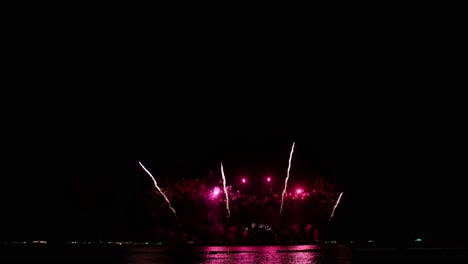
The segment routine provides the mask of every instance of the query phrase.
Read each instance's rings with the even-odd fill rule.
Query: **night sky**
[[[219,161],[224,161],[228,184],[243,175],[256,178],[270,173],[276,181],[284,181],[291,143],[296,141],[296,151],[293,159],[291,179],[300,174],[317,175],[336,178],[344,187],[345,193],[336,217],[342,229],[357,238],[404,236],[418,235],[436,239],[454,238],[464,241],[467,234],[465,208],[466,145],[463,110],[465,103],[460,95],[449,91],[456,86],[451,70],[443,69],[436,63],[421,54],[417,57],[385,55],[377,47],[363,56],[334,55],[321,57],[320,62],[299,60],[297,54],[280,58],[263,53],[261,57],[232,54],[203,61],[203,55],[190,55],[196,52],[175,48],[178,55],[153,64],[135,53],[135,58],[118,56],[103,46],[99,48],[105,55],[95,50],[91,53],[78,49],[71,55],[58,56],[46,65],[39,63],[44,57],[33,52],[24,58],[32,64],[19,63],[11,88],[2,98],[1,236],[5,240],[38,239],[53,240],[130,238],[132,233],[133,214],[139,214],[139,193],[152,189],[151,182],[138,165],[138,160],[148,166],[156,177],[166,181],[200,177],[219,170]],[[232,61],[227,68],[221,61]],[[63,54],[72,53],[65,48]]]

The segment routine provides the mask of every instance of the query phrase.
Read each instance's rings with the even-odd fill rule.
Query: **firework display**
[[[290,175],[291,164],[294,148],[294,142],[290,154],[286,178],[284,182],[271,176],[262,179],[266,182],[250,193],[244,188],[238,188],[231,183],[236,182],[229,178],[229,172],[226,176],[223,163],[220,163],[219,175],[211,177],[202,177],[195,179],[185,179],[168,184],[164,190],[159,187],[150,172],[140,163],[140,165],[151,178],[163,199],[160,206],[154,206],[154,220],[157,224],[160,236],[169,241],[174,240],[180,240],[211,243],[216,242],[252,242],[256,243],[279,242],[289,240],[312,241],[320,240],[319,232],[327,226],[334,215],[343,193],[339,190],[334,182],[326,178],[315,175],[308,178],[307,182],[298,183],[294,181],[294,177],[299,175]],[[172,211],[180,225],[176,226],[173,222],[166,222],[161,220],[168,211]],[[254,178],[241,177],[242,186],[247,182],[255,183]]]

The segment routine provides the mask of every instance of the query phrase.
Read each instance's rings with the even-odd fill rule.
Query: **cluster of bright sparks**
[[[209,196],[212,199],[219,199],[219,195],[224,192],[225,198],[225,202],[227,213],[228,220],[231,215],[229,193],[227,185],[226,177],[224,171],[224,167],[221,161],[220,165],[223,187],[222,191],[217,185],[210,191]],[[284,187],[281,197],[280,214],[283,212],[284,199],[287,194],[288,181],[290,176],[290,172],[295,143],[293,142],[290,153],[289,158],[288,166],[286,175]],[[140,165],[146,173],[150,176],[153,181],[155,187],[161,194],[168,205],[170,210],[172,211],[177,220],[179,220],[176,212],[168,198],[158,185],[157,182],[153,176],[145,167],[140,161],[139,163]],[[309,196],[309,192],[307,192],[302,188],[298,187],[294,192],[289,195],[293,197],[293,199],[298,198],[303,199],[308,196]],[[333,207],[332,212],[329,218],[329,222],[331,221],[340,202],[343,192],[341,192]],[[247,178],[241,178],[241,183],[246,184],[247,182]],[[269,183],[272,181],[272,177],[266,177],[266,182]],[[272,227],[265,227],[267,226],[261,228],[269,229]]]
[[[267,231],[272,231],[272,226],[268,225],[253,223],[251,223],[250,227],[246,226],[247,227],[243,227],[243,230],[247,232],[250,230],[248,229],[252,230]]]

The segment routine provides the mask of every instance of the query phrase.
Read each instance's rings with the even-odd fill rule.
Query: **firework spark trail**
[[[290,172],[292,156],[294,151],[295,142],[293,142],[291,150],[289,159],[289,163],[287,172],[287,176],[285,180],[285,185],[284,189],[282,193],[281,203],[280,210],[280,215],[282,212],[284,200],[284,197],[286,193],[288,178],[289,180],[289,172]]]
[[[229,199],[229,198],[226,186],[226,180],[223,167],[222,162],[221,163],[221,172],[223,181],[223,185],[224,191],[226,198],[226,208],[228,213],[227,218],[231,217],[230,216]]]
[[[341,192],[337,200],[337,201],[334,206],[328,222],[330,222],[334,215],[334,213],[339,203],[342,196],[343,192]]]
[[[175,210],[172,206],[169,200],[166,195],[165,195],[157,184],[156,180],[155,179],[152,175],[144,166],[140,161],[139,163],[140,165],[151,178],[152,178],[154,185],[162,195],[167,203],[168,203],[170,209],[171,209],[175,216],[178,221],[179,221],[177,214]]]

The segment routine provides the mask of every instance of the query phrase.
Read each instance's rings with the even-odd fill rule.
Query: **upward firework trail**
[[[171,209],[175,216],[178,221],[179,221],[177,214],[175,210],[172,206],[169,200],[157,184],[156,180],[155,179],[149,171],[145,168],[141,162],[139,162],[140,165],[151,178],[152,178],[154,185],[162,195],[167,203],[168,203],[170,209]]]
[[[223,167],[222,162],[221,163],[221,172],[223,181],[223,185],[224,191],[226,198],[226,206],[228,213],[227,218],[229,218],[230,214],[229,202],[229,198],[226,186],[226,180]]]
[[[289,172],[290,172],[292,156],[294,151],[295,142],[293,142],[291,150],[289,159],[289,163],[287,172],[287,176],[285,180],[285,186],[283,192],[282,191],[282,196],[280,210],[280,215],[282,212],[284,200],[284,197],[286,193],[288,178],[289,180]]]
[[[334,207],[333,208],[332,212],[330,216],[329,221],[330,222],[334,215],[334,213],[339,203],[342,196],[343,192],[341,192],[337,200],[337,202],[336,202]]]

